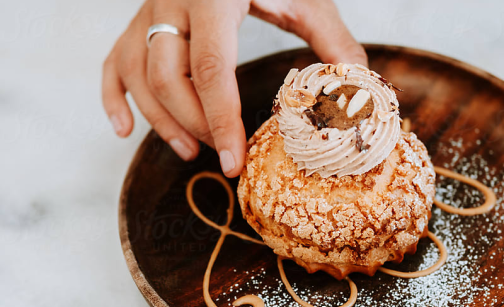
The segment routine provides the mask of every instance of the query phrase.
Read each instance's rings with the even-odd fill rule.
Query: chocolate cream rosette
[[[241,176],[238,188],[238,197],[244,217],[276,254],[295,261],[309,272],[324,270],[340,280],[353,271],[372,275],[387,261],[401,262],[405,253],[414,253],[419,239],[427,235],[427,226],[433,201],[435,173],[425,147],[413,133],[402,132],[400,128],[399,105],[392,85],[376,73],[360,65],[340,64],[336,65],[314,64],[300,71],[294,69],[290,71],[281,87],[274,105],[274,115],[261,126],[250,140],[246,164]]]

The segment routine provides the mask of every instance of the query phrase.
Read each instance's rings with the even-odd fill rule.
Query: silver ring
[[[172,25],[168,24],[160,23],[161,24],[156,24],[151,26],[148,30],[148,33],[146,39],[148,48],[149,46],[150,48],[150,42],[155,33],[170,33],[175,35],[180,36],[187,40],[188,40],[188,35],[180,30],[176,27]]]

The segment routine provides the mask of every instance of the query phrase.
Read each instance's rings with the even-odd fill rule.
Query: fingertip
[[[194,138],[185,136],[187,137],[182,138],[178,137],[170,139],[168,142],[170,146],[177,154],[180,158],[187,162],[196,159],[199,153],[199,144]]]
[[[369,67],[368,57],[366,52],[364,48],[361,44],[359,44],[354,47],[355,50],[349,54],[351,58],[351,64],[360,64],[366,66],[364,67]]]
[[[369,59],[367,53],[364,48],[363,46],[362,49],[362,54],[360,55],[360,59],[357,60],[360,62],[356,62],[368,67],[369,67]]]
[[[110,55],[104,63],[102,83],[102,101],[103,107],[111,123],[116,134],[120,137],[126,137],[130,135],[133,128],[133,117],[129,106],[125,96],[126,91],[121,79],[116,68],[115,63]]]
[[[227,137],[228,140],[232,138],[235,140],[231,143],[232,142],[227,142],[226,146],[218,151],[222,170],[225,176],[229,178],[233,178],[240,175],[244,166],[246,153],[246,147],[245,134],[243,130],[243,134],[236,134]]]
[[[312,13],[302,14],[300,19],[294,24],[293,31],[307,42],[313,49],[322,62],[336,64],[340,63],[359,64],[363,65],[367,67],[368,65],[367,55],[362,45],[358,43],[344,23],[340,16],[334,1],[328,0],[316,8],[312,8],[308,9],[304,1],[297,2],[297,10],[301,12],[307,11]],[[324,31],[319,30],[324,28]]]
[[[220,162],[222,170],[225,176],[229,178],[233,178],[237,176],[241,173],[243,166],[243,161],[239,153],[233,153],[226,149],[219,151]]]
[[[110,121],[117,136],[124,138],[128,137],[131,133],[133,128],[133,118],[131,114],[125,113],[121,113],[117,114],[112,114],[110,117]]]
[[[323,63],[327,63],[336,64],[341,63],[356,64],[360,64],[369,67],[367,53],[362,45],[355,41],[349,41],[347,46],[339,45],[339,48],[335,48],[331,49],[327,48],[322,51],[318,49],[313,50],[318,54]]]

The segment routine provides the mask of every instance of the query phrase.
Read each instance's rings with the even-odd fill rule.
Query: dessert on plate
[[[289,72],[275,100],[272,117],[259,128],[250,140],[246,163],[238,187],[238,197],[244,218],[276,253],[283,258],[291,259],[311,273],[321,269],[340,280],[355,271],[371,275],[387,261],[401,262],[406,253],[414,253],[419,239],[428,235],[427,227],[435,192],[435,172],[425,147],[414,133],[402,132],[399,105],[392,84],[376,73],[359,64],[314,64],[300,71],[294,69]]]
[[[193,212],[205,223],[221,233],[213,251],[203,278],[203,295],[206,305],[216,307],[209,290],[212,268],[227,236],[234,236],[247,241],[271,247],[277,255],[277,264],[281,280],[287,291],[297,303],[305,307],[314,307],[298,296],[289,282],[283,266],[283,259],[291,259],[311,273],[321,270],[350,283],[350,296],[342,306],[351,307],[357,302],[358,288],[347,275],[355,271],[372,275],[378,270],[389,275],[402,278],[414,278],[428,275],[442,267],[448,256],[447,249],[439,238],[427,229],[433,203],[444,211],[464,215],[486,214],[496,203],[496,197],[491,188],[476,180],[432,164],[425,147],[409,129],[409,118],[401,125],[397,100],[394,90],[399,90],[381,76],[361,65],[339,64],[314,64],[300,71],[292,69],[285,79],[274,102],[273,115],[258,129],[250,140],[246,161],[237,190],[238,198],[244,218],[262,237],[262,241],[234,231],[230,227],[233,216],[234,195],[231,186],[220,173],[201,172],[191,178],[186,188],[187,200]],[[229,204],[226,224],[218,225],[200,212],[192,196],[195,182],[203,178],[211,178],[221,183],[228,193]],[[478,207],[464,208],[453,207],[435,198],[435,173],[471,185],[483,194],[485,202]],[[415,252],[419,239],[425,236],[429,237],[439,248],[439,260],[429,268],[413,272],[403,272],[381,267],[387,261],[401,262],[406,254]],[[233,306],[251,305],[255,307],[265,307],[265,301],[258,295],[248,294],[235,299]]]

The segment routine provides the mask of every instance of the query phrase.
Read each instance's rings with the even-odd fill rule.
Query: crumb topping
[[[388,158],[365,174],[323,178],[317,174],[306,177],[304,171],[298,171],[291,157],[287,157],[283,149],[283,139],[278,132],[278,125],[273,115],[255,134],[249,142],[250,148],[238,188],[238,196],[245,218],[275,252],[281,256],[299,259],[298,263],[347,264],[367,266],[395,259],[399,251],[404,251],[415,245],[426,230],[433,199],[435,174],[424,145],[411,133],[403,133],[396,146]]]

